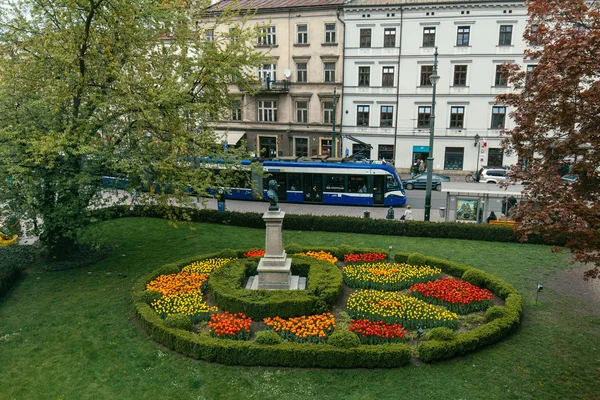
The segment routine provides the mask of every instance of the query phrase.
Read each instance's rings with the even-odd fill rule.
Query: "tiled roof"
[[[237,0],[238,5],[234,8],[243,10],[254,9],[282,9],[291,8],[312,7],[335,6],[340,6],[344,4],[344,0]],[[234,0],[222,0],[208,8],[208,10],[213,11],[221,10],[228,5],[237,2]]]
[[[478,2],[489,3],[494,1],[486,0],[459,0],[461,1],[453,0],[351,0],[346,2],[346,6],[372,6],[395,5],[403,5],[425,3],[471,3]],[[506,0],[511,2],[524,3],[524,0]]]

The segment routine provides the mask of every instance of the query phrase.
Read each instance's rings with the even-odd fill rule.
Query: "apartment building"
[[[244,12],[257,11],[251,22],[260,26],[263,34],[255,45],[266,52],[270,58],[269,62],[261,66],[256,72],[261,83],[258,94],[253,95],[240,91],[236,86],[230,86],[231,93],[238,99],[229,119],[218,123],[217,130],[227,136],[228,145],[237,145],[243,137],[247,140],[249,150],[258,157],[267,158],[291,156],[297,157],[332,156],[332,143],[335,122],[338,141],[341,121],[339,102],[341,98],[344,39],[342,0],[223,0],[211,6],[210,11],[217,12],[232,4]]]
[[[503,63],[523,63],[525,45],[522,35],[526,25],[527,9],[523,1],[434,1],[354,0],[346,3],[344,13],[346,33],[342,111],[342,133],[363,142],[368,146],[345,138],[341,144],[344,152],[351,154],[359,150],[366,152],[369,158],[393,160],[397,169],[407,171],[415,160],[429,156],[429,139],[432,104],[432,85],[428,77],[433,73],[435,49],[439,53],[437,73],[440,78],[437,84],[433,154],[435,171],[473,171],[480,165],[498,166],[514,164],[518,161],[515,156],[505,155],[500,146],[502,129],[512,127],[508,108],[495,102],[496,95],[512,90],[500,68]],[[534,63],[528,63],[525,68],[534,68]]]

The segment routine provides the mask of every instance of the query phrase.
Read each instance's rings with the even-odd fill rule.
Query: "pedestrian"
[[[481,168],[477,171],[476,172],[474,178],[475,182],[479,182],[481,178],[482,173],[484,169],[485,168]]]
[[[389,220],[394,220],[395,216],[394,215],[394,211],[393,206],[390,206],[387,212],[386,219]]]
[[[425,172],[425,164],[422,159],[419,159],[418,169],[419,173],[421,173]]]
[[[418,164],[418,160],[415,160],[411,168],[411,177],[414,177],[418,172],[418,168],[419,168]]]
[[[407,205],[406,209],[400,219],[402,221],[412,220],[413,219],[412,215],[411,206],[409,205]]]
[[[486,220],[486,221],[489,225],[490,221],[495,221],[497,220],[497,216],[495,215],[494,211],[491,211],[490,214]]]

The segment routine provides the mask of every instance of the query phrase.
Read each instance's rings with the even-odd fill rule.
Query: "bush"
[[[427,261],[427,257],[419,253],[414,253],[410,254],[407,260],[407,264],[414,266],[422,266],[429,265]]]
[[[144,290],[141,295],[139,299],[139,301],[143,302],[147,304],[150,304],[155,301],[160,299],[162,296],[162,294],[154,290]]]
[[[449,328],[445,327],[437,327],[432,329],[431,329],[427,336],[429,340],[447,341],[452,340],[456,337],[455,336],[454,332]]]
[[[181,314],[174,314],[169,316],[165,320],[165,326],[171,328],[184,330],[189,331],[192,329],[193,324],[191,320],[187,315]]]
[[[264,330],[266,331],[261,331],[256,334],[255,342],[258,344],[265,345],[274,345],[281,344],[282,340],[280,336],[275,332],[271,330]]]
[[[451,222],[437,223],[433,224],[421,221],[413,221],[409,224],[394,223],[384,220],[342,216],[289,215],[283,220],[283,229],[288,230],[359,233],[398,236],[442,238],[519,243],[521,238],[512,228],[499,225],[479,224],[467,224]],[[204,222],[264,229],[264,222],[260,213],[221,212],[215,210],[199,209],[201,210],[173,207],[137,207],[130,211],[128,206],[117,206],[93,211],[94,216],[99,219],[139,216],[164,218],[168,215],[172,218],[197,222]],[[554,245],[563,246],[566,242],[566,236],[549,239],[534,235],[529,235],[528,243]]]
[[[357,347],[360,345],[360,340],[358,336],[353,332],[341,330],[337,330],[332,333],[328,339],[328,344],[333,346],[342,348],[347,349]]]
[[[505,317],[506,315],[506,310],[504,307],[496,306],[492,306],[486,311],[485,316],[485,320],[486,322],[490,322],[496,319]]]
[[[0,297],[2,296],[12,287],[22,274],[23,269],[33,262],[33,252],[30,246],[20,246],[12,246],[0,247]]]

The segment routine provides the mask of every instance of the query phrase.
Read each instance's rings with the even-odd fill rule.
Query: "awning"
[[[229,146],[235,146],[242,138],[247,133],[244,131],[223,131],[219,130],[215,131],[220,138],[221,138],[224,142],[226,137],[226,141]]]

